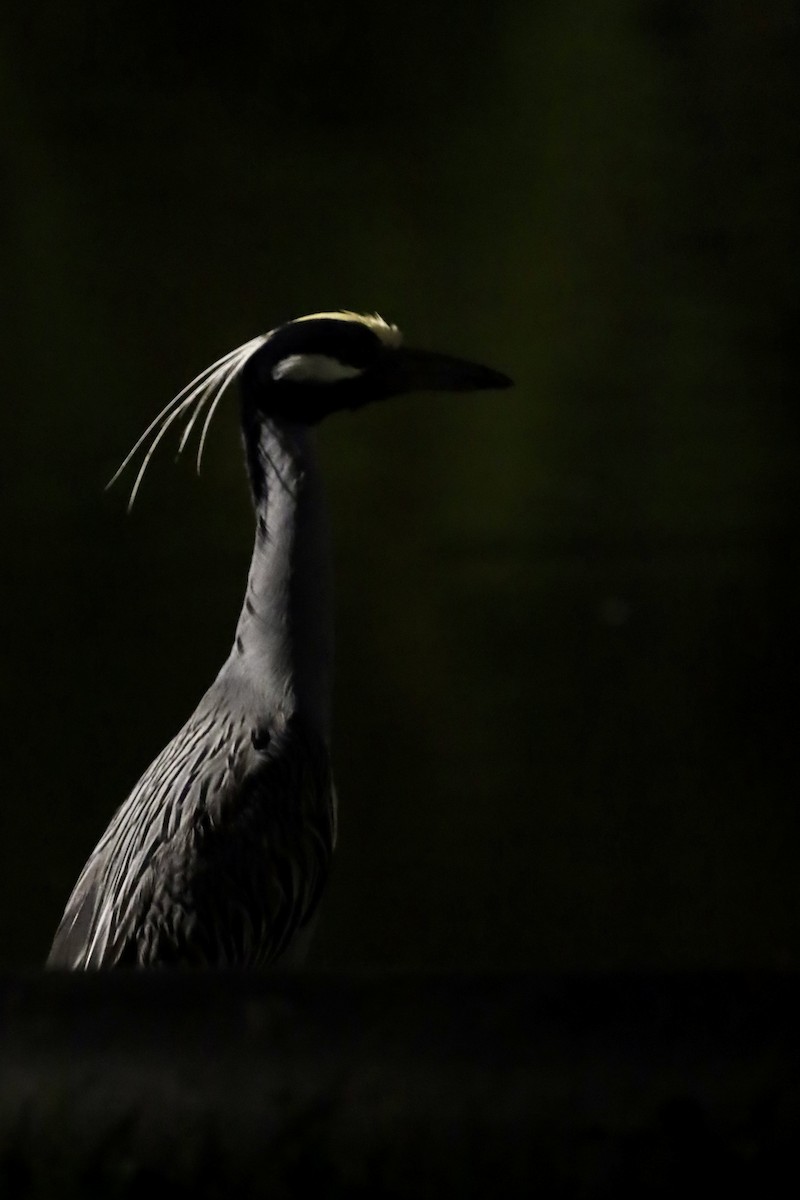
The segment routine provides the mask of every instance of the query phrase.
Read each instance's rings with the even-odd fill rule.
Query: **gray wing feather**
[[[256,966],[268,964],[284,953],[312,916],[326,878],[335,837],[335,802],[325,744],[297,714],[274,730],[265,751],[255,749],[251,725],[210,710],[193,718],[162,752],[115,815],[78,880],[57,931],[48,960],[50,966],[88,969],[113,966],[200,965]]]

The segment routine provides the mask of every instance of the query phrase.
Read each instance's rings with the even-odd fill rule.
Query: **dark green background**
[[[0,18],[0,111],[4,148],[2,476],[3,615],[0,960],[9,966],[41,962],[73,881],[115,807],[192,708],[227,653],[244,585],[252,528],[232,403],[219,414],[201,482],[160,454],[129,519],[123,488],[104,494],[102,485],[156,410],[209,360],[286,317],[333,306],[381,311],[414,343],[475,357],[515,376],[513,393],[409,399],[330,422],[320,433],[334,519],[338,583],[335,763],[341,802],[340,848],[313,954],[314,965],[588,967],[798,964],[797,678],[792,651],[798,604],[797,382],[799,6],[753,0],[443,4],[277,2],[230,5],[208,16],[189,3],[6,3]]]

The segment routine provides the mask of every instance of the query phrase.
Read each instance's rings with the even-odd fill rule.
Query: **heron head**
[[[144,444],[150,440],[134,482],[129,501],[131,507],[152,455],[169,428],[181,417],[186,421],[177,452],[181,454],[198,419],[203,416],[197,459],[199,469],[208,429],[221,399],[235,379],[240,381],[246,439],[255,433],[255,424],[265,419],[296,425],[314,425],[331,413],[345,409],[357,409],[369,403],[408,392],[428,390],[466,391],[507,388],[512,381],[504,374],[472,362],[434,352],[406,348],[400,330],[377,315],[362,315],[347,311],[318,313],[294,319],[232,350],[202,371],[161,410],[134,445],[109,483],[114,482]]]
[[[405,346],[399,329],[377,316],[341,311],[314,314],[298,318],[271,331],[242,367],[241,386],[245,402],[253,404],[262,415],[301,424],[314,424],[335,411],[358,408],[375,401],[413,391],[430,390],[468,391],[511,386],[511,380],[501,373],[465,360],[429,351],[414,350]]]

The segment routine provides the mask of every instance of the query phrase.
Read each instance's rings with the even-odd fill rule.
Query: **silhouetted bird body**
[[[377,318],[341,312],[302,317],[240,347],[206,370],[163,411],[128,456],[158,427],[133,488],[132,501],[156,444],[179,415],[190,415],[181,450],[204,405],[208,404],[200,451],[214,410],[231,381],[239,379],[245,453],[256,512],[256,536],[245,597],[230,655],[189,721],[156,758],[112,820],[74,887],[52,945],[48,965],[71,968],[186,965],[255,967],[298,959],[304,951],[336,841],[336,806],[329,761],[331,654],[330,544],[322,489],[310,429],[328,414],[416,389],[468,390],[509,385],[505,376],[474,364],[404,347],[398,330]]]

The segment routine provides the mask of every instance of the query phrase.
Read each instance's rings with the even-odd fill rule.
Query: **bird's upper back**
[[[194,715],[154,761],[114,817],[77,882],[55,936],[48,964],[72,968],[179,963],[202,965],[260,965],[281,955],[316,906],[335,839],[335,813],[327,750],[321,738],[300,714],[277,714],[257,721],[224,702],[219,689],[212,688]]]

